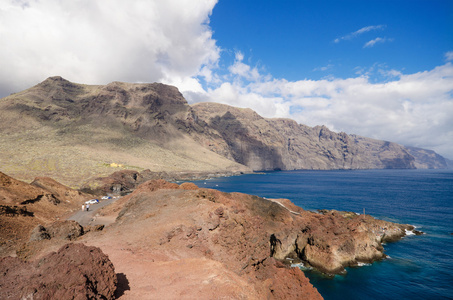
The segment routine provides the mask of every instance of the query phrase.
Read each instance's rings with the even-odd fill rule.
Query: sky
[[[325,125],[334,131],[391,141],[406,145],[431,149],[453,160],[453,0],[329,0],[310,1],[222,0],[75,0],[71,1],[49,0],[0,0],[0,98],[28,88],[52,76],[59,75],[73,82],[89,84],[106,84],[114,81],[137,82],[161,82],[177,86],[189,103],[210,101],[251,108],[264,117],[290,118],[308,126]]]

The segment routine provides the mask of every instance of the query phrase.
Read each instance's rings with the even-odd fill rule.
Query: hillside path
[[[82,211],[81,208],[78,211],[68,218],[68,220],[73,220],[77,222],[82,226],[95,225],[108,225],[114,221],[109,219],[100,217],[96,215],[98,210],[114,202],[120,198],[118,197],[113,197],[112,199],[102,200],[101,199],[99,203],[90,205],[89,211]]]

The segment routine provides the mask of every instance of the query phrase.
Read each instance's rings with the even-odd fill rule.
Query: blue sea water
[[[194,182],[201,187],[213,188],[227,192],[241,192],[269,198],[287,198],[297,205],[307,210],[328,209],[351,211],[362,213],[365,208],[365,213],[381,219],[401,223],[412,224],[425,233],[421,236],[410,235],[397,242],[384,245],[385,251],[389,258],[361,267],[347,269],[347,274],[327,277],[314,271],[305,270],[305,274],[325,299],[453,299],[453,170],[355,170],[353,171],[291,171],[269,172],[261,174],[252,174]]]

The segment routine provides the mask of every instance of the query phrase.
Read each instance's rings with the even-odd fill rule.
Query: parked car
[[[87,201],[86,200],[85,204],[95,204],[99,203],[99,200],[97,199],[92,199]]]
[[[108,196],[103,196],[101,199],[105,200],[110,199],[112,199],[112,197]]]

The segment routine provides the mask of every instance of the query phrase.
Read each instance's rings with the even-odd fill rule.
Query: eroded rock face
[[[289,119],[269,119],[261,117],[255,112],[249,109],[242,109],[216,103],[197,103],[192,106],[199,119],[210,125],[205,128],[202,136],[193,135],[206,147],[215,152],[245,165],[255,170],[338,169],[412,169],[416,167],[415,158],[402,146],[391,142],[376,140],[359,136],[333,132],[324,126],[311,127],[297,123]],[[417,163],[417,167],[425,166],[427,162]]]
[[[14,250],[14,248],[27,240],[31,230],[40,224],[46,225],[61,218],[72,210],[79,208],[81,203],[86,200],[88,196],[63,185],[48,177],[41,177],[37,178],[30,184],[13,178],[5,174],[0,172],[0,255],[5,255]],[[45,235],[37,232],[34,238],[41,239],[45,239]]]
[[[15,257],[5,257],[0,259],[0,299],[114,299],[114,293],[116,288],[117,278],[113,265],[105,254],[98,248],[86,246],[82,244],[67,244],[58,250],[34,262],[25,262]]]
[[[276,233],[271,241],[273,256],[279,259],[290,258],[302,261],[324,272],[332,274],[344,272],[344,267],[355,266],[360,262],[369,263],[385,257],[382,241],[396,241],[405,235],[406,230],[414,229],[409,225],[403,225],[375,219],[367,215],[345,214],[334,211],[325,211],[324,214],[312,214],[300,213],[306,218],[290,234],[284,233]]]

